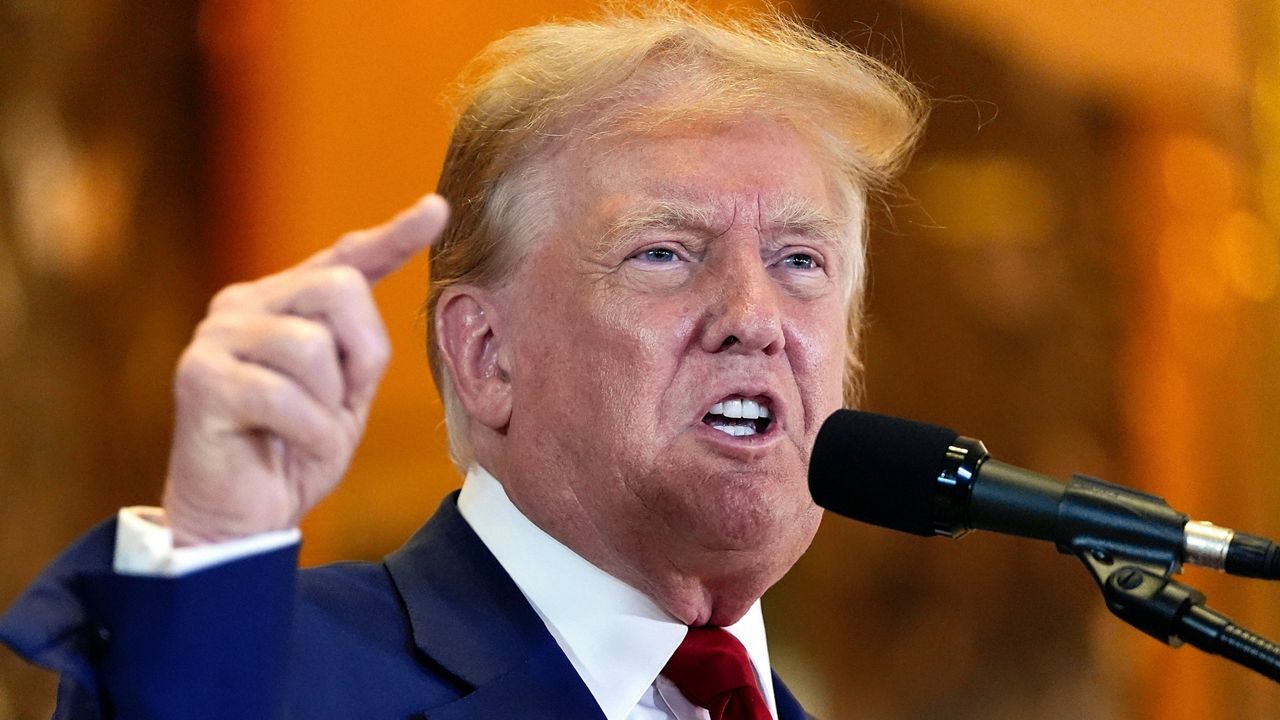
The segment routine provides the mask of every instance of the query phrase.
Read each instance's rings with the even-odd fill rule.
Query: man
[[[821,517],[806,490],[806,464],[818,426],[854,392],[867,194],[891,179],[920,127],[919,100],[905,80],[857,53],[772,16],[721,24],[676,6],[521,31],[495,43],[474,65],[438,191],[451,205],[432,195],[382,228],[349,235],[295,268],[220,292],[178,366],[175,432],[162,509],[130,509],[67,552],[6,615],[0,634],[21,653],[63,672],[59,717],[799,718],[801,708],[770,672],[758,599],[806,550]],[[451,449],[467,480],[414,538],[380,565],[350,564],[294,573],[298,522],[339,480],[358,441],[388,350],[368,286],[434,240],[428,315],[430,365],[445,401]]]

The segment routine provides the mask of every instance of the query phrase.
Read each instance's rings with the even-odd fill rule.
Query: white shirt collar
[[[532,523],[510,501],[499,481],[480,466],[471,466],[457,503],[461,514],[507,572],[546,625],[602,709],[607,720],[626,720],[686,635],[688,628],[663,610],[646,595],[597,568]],[[755,669],[763,693],[774,718],[777,714],[762,615],[758,599],[738,623],[725,628],[742,642]]]

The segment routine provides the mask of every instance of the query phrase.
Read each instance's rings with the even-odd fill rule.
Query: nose
[[[706,321],[702,332],[701,345],[704,351],[712,353],[722,352],[744,354],[762,352],[767,355],[780,354],[785,345],[778,288],[757,253],[751,252],[713,269],[709,268],[707,294],[712,300],[708,305]]]

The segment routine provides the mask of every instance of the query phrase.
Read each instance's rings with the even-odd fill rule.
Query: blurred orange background
[[[1177,508],[1228,526],[1280,537],[1280,301],[1280,12],[1273,0],[1139,2],[972,0],[810,0],[792,4],[796,13],[901,67],[938,100],[927,140],[873,234],[871,323],[867,336],[869,408],[947,424],[986,441],[999,458],[1063,477],[1081,471],[1162,494]],[[588,15],[598,3],[556,0],[487,3],[206,0],[200,3],[0,0],[0,352],[4,430],[0,435],[0,605],[6,605],[59,549],[121,505],[156,502],[164,467],[173,363],[216,287],[290,266],[352,228],[377,224],[434,187],[451,125],[438,98],[468,59],[502,32],[554,17]],[[1039,544],[976,535],[956,544],[907,538],[829,518],[812,552],[766,600],[775,663],[811,711],[825,718],[1280,718],[1280,693],[1271,683],[1192,649],[1169,650],[1110,617],[1079,564]],[[460,480],[446,457],[440,408],[428,373],[418,312],[428,273],[420,257],[376,289],[396,351],[348,480],[305,521],[304,563],[380,556],[398,546]],[[1191,569],[1184,579],[1207,592],[1213,606],[1268,637],[1280,638],[1280,589]],[[4,652],[0,659],[0,719],[48,717],[54,681]]]

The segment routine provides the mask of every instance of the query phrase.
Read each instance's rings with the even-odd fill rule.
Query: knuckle
[[[389,339],[380,328],[372,328],[364,333],[357,351],[353,353],[350,359],[355,375],[366,382],[377,378],[385,369],[391,357],[391,347]]]
[[[252,284],[243,282],[229,285],[223,288],[214,295],[208,307],[211,314],[233,308],[243,307],[254,292]]]
[[[175,396],[179,401],[204,395],[220,373],[208,355],[198,345],[194,344],[186,349],[180,358],[175,371],[173,385]]]
[[[297,354],[309,365],[333,361],[336,357],[335,341],[330,331],[322,325],[312,321],[300,320],[292,326],[292,344]]]
[[[283,416],[288,414],[291,397],[290,387],[284,380],[271,376],[258,376],[253,382],[245,383],[239,386],[240,404],[245,408],[252,419],[264,421]]]
[[[330,266],[324,269],[326,284],[332,287],[336,293],[346,296],[366,294],[370,291],[368,282],[360,271],[350,266],[344,265]]]
[[[228,316],[228,313],[215,311],[210,314],[200,321],[195,330],[194,337],[200,339],[208,339],[220,337],[225,334],[228,329],[235,326]]]
[[[375,328],[371,333],[371,337],[369,343],[369,355],[371,364],[378,368],[384,367],[389,362],[392,350],[390,341],[385,332],[380,328]]]

